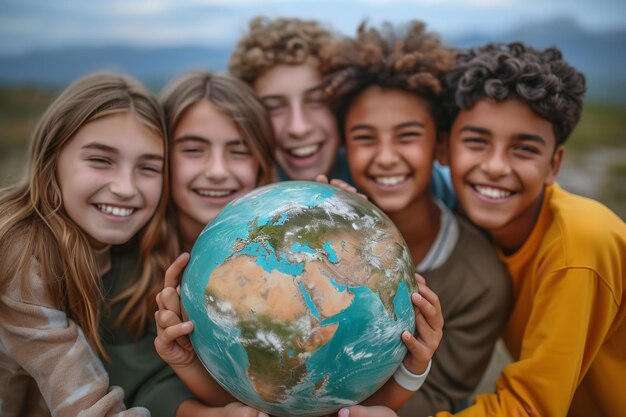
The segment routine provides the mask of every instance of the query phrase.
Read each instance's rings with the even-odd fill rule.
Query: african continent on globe
[[[393,373],[407,352],[400,337],[403,330],[414,330],[414,313],[409,294],[415,290],[414,269],[406,243],[391,221],[372,204],[358,196],[325,184],[302,181],[287,181],[259,188],[231,202],[202,232],[191,251],[191,258],[183,276],[181,294],[184,313],[196,326],[190,337],[199,358],[214,378],[237,399],[255,408],[277,416],[321,416],[361,401],[377,390]]]

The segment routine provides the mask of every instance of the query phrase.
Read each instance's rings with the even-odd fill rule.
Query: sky
[[[626,28],[626,1],[622,0],[315,0],[270,0],[264,1],[242,0],[0,0],[0,55],[13,55],[33,50],[52,49],[69,46],[110,45],[127,45],[148,47],[184,45],[215,46],[221,47],[233,45],[238,37],[243,33],[250,18],[260,15],[271,17],[283,16],[315,19],[344,34],[353,34],[358,24],[365,18],[374,25],[383,21],[404,22],[410,19],[424,20],[432,30],[439,32],[445,39],[477,32],[483,34],[497,33],[526,23],[568,17],[590,31],[603,31]]]

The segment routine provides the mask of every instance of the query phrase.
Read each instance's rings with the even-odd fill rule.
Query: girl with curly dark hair
[[[384,25],[380,30],[361,25],[355,38],[336,41],[322,51],[322,68],[328,74],[326,90],[338,110],[341,131],[344,137],[350,170],[357,187],[387,214],[399,228],[408,244],[418,273],[424,276],[429,286],[439,297],[444,317],[443,339],[433,357],[430,374],[421,389],[413,394],[392,380],[365,403],[384,404],[396,409],[408,402],[401,411],[401,415],[426,416],[442,410],[453,411],[458,402],[468,397],[476,387],[489,361],[496,341],[508,316],[511,298],[510,280],[491,243],[474,227],[454,213],[432,195],[430,179],[438,150],[438,128],[444,120],[441,102],[442,80],[454,58],[454,52],[443,45],[437,36],[426,31],[424,23],[415,21],[404,27]],[[421,340],[421,333],[429,330],[418,326],[417,340]],[[409,354],[405,360],[408,369],[412,360]]]

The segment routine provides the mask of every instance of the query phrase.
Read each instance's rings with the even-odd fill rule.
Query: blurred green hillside
[[[599,200],[616,212],[622,219],[626,218],[626,105],[591,102],[587,102],[582,119],[566,146],[565,160],[558,180],[563,187],[573,192]],[[16,181],[21,177],[26,162],[27,142],[38,120],[59,92],[59,90],[30,87],[0,86],[0,186],[6,186]]]

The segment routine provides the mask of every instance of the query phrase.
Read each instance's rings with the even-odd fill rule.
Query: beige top
[[[123,401],[123,390],[118,387],[109,387],[109,378],[97,354],[93,351],[79,326],[67,317],[66,313],[55,308],[41,276],[38,262],[33,258],[31,265],[25,292],[20,291],[20,279],[14,278],[0,299],[0,417],[79,416],[88,417],[113,416],[150,416],[145,408],[134,408],[126,411]],[[110,268],[109,247],[97,252],[100,276]]]

